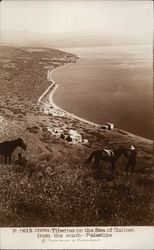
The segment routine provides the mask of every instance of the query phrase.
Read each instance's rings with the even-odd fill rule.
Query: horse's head
[[[19,146],[23,149],[26,150],[27,146],[24,142],[22,138],[19,137],[17,140],[18,146]]]

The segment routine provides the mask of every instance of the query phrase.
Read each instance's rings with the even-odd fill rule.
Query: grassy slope
[[[24,154],[28,160],[28,166],[22,169],[15,171],[14,162],[16,158],[18,150],[14,152],[11,166],[4,166],[0,155],[0,184],[1,192],[0,196],[1,206],[1,226],[61,226],[128,225],[153,225],[152,202],[152,190],[153,184],[152,173],[153,169],[152,158],[152,142],[119,130],[109,131],[104,131],[82,123],[74,119],[70,119],[48,116],[40,112],[37,107],[37,100],[44,90],[48,87],[49,83],[46,79],[47,71],[41,63],[41,57],[61,57],[62,52],[54,50],[46,50],[38,52],[31,52],[22,48],[0,47],[0,53],[1,57],[0,62],[0,102],[0,114],[10,121],[13,121],[22,128],[17,127],[10,123],[6,124],[0,123],[0,140],[13,139],[22,136],[28,145],[27,151]],[[126,176],[123,170],[126,160],[122,157],[118,160],[115,175],[110,174],[110,163],[102,163],[102,167],[99,173],[93,169],[91,165],[87,166],[83,164],[84,161],[94,149],[106,147],[107,148],[115,148],[120,145],[129,146],[133,144],[137,147],[138,153],[136,169],[132,179],[130,175]],[[58,126],[78,129],[84,138],[89,138],[89,145],[71,145],[59,139],[52,136],[46,129],[47,126]]]

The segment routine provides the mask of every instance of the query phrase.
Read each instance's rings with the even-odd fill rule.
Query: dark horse
[[[112,166],[112,172],[115,168],[115,163],[118,158],[122,155],[123,155],[128,158],[129,154],[128,149],[127,149],[123,147],[119,147],[118,149],[112,150],[103,149],[101,150],[97,150],[93,152],[92,152],[88,159],[84,162],[87,163],[89,163],[93,158],[94,160],[94,166],[95,168],[99,168],[99,164],[101,160],[106,161],[110,161]]]
[[[7,157],[9,157],[9,164],[11,164],[11,156],[13,152],[18,146],[25,150],[26,150],[27,146],[24,142],[22,138],[18,138],[18,139],[10,141],[5,141],[1,143],[0,144],[0,154],[5,156],[5,164],[7,164]]]

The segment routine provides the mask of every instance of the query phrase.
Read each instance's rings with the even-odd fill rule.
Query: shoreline
[[[52,74],[54,71],[67,66],[71,64],[73,63],[68,63],[56,68],[52,70],[49,70],[50,79],[47,80],[52,82],[52,83],[45,91],[40,97],[38,100],[38,106],[40,102],[41,103],[47,105],[48,105],[48,104],[42,101],[42,100],[52,87],[54,88],[52,89],[50,94],[49,95],[49,104],[56,110],[61,112],[65,114],[65,116],[67,116],[71,118],[74,118],[80,121],[99,128],[101,127],[101,125],[87,120],[78,116],[74,115],[74,114],[64,110],[64,109],[61,108],[56,105],[53,101],[53,95],[57,88],[58,88],[58,84],[52,79]],[[47,72],[47,76],[48,78],[48,74]]]
[[[48,70],[47,72],[47,80],[53,83],[51,83],[51,84],[43,93],[39,98],[38,101],[38,107],[40,103],[44,105],[49,106],[51,105],[54,110],[55,108],[55,111],[58,111],[62,113],[65,117],[77,119],[79,121],[98,128],[100,128],[103,126],[100,124],[98,124],[87,120],[65,110],[57,106],[53,101],[53,95],[57,89],[59,84],[55,82],[52,78],[52,73],[56,70],[60,69],[69,65],[73,63],[71,62],[72,63],[67,63],[54,69]],[[118,128],[114,128],[114,130],[118,130],[125,133],[130,136],[133,137],[135,137],[141,140],[143,140],[149,142],[154,142],[152,141],[154,140],[143,137],[140,136],[124,130]],[[49,92],[48,100],[49,103],[43,102],[42,100]],[[50,76],[48,80],[48,77],[48,71]],[[51,90],[51,92],[49,94],[50,88]]]

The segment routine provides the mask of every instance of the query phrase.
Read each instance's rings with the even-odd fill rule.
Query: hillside
[[[101,129],[89,124],[86,124],[74,118],[63,117],[48,115],[40,111],[37,105],[38,99],[51,83],[47,79],[47,68],[53,66],[53,58],[57,60],[63,58],[67,58],[66,62],[76,56],[57,50],[38,48],[38,49],[1,46],[0,49],[0,142],[7,140],[11,140],[22,137],[28,146],[26,151],[22,152],[27,160],[27,165],[23,167],[19,167],[15,166],[15,161],[20,148],[13,153],[12,164],[6,166],[0,154],[0,179],[1,195],[0,193],[1,208],[0,225],[13,227],[18,226],[107,226],[112,225],[117,226],[136,225],[134,226],[153,225],[153,220],[152,189],[153,189],[153,168],[152,141],[139,137],[117,129],[110,131]],[[111,174],[111,167],[109,162],[102,162],[100,169],[95,170],[91,164],[85,166],[84,162],[93,150],[105,148],[115,149],[121,146],[129,148],[131,144],[137,147],[137,164],[133,175],[124,173],[124,168],[127,161],[123,156],[118,159],[115,172]],[[51,134],[46,127],[67,129],[75,129],[81,134],[84,139],[88,139],[89,144],[71,144]],[[48,94],[43,101],[48,102]]]

